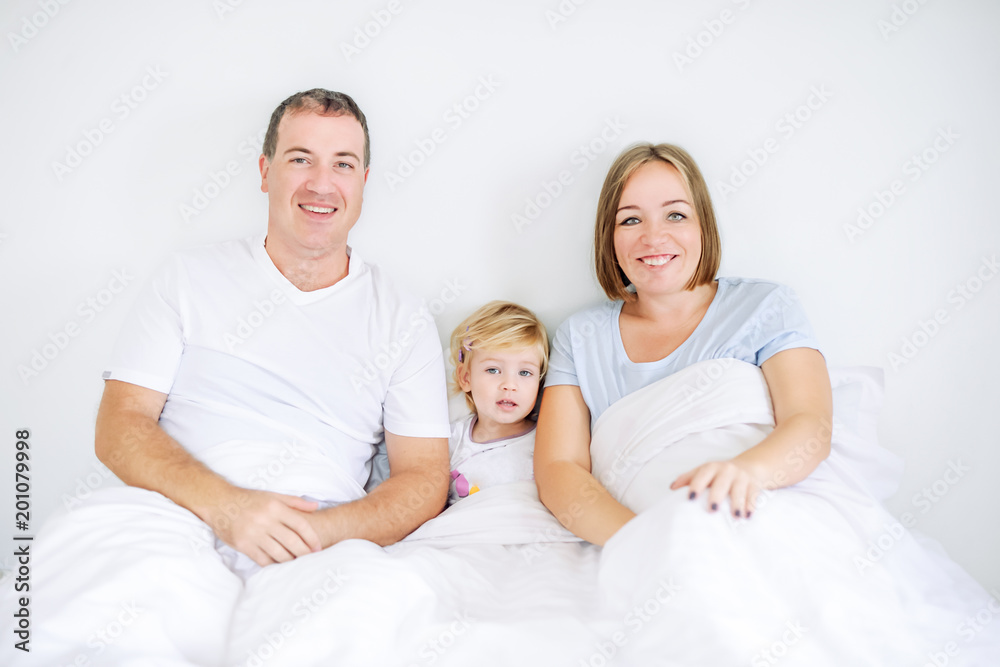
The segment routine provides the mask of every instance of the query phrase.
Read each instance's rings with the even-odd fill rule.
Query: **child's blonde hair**
[[[458,380],[467,369],[473,351],[498,350],[515,348],[536,347],[540,356],[539,383],[543,379],[547,369],[549,346],[546,328],[531,311],[515,303],[503,301],[493,301],[478,309],[457,326],[450,338],[450,361],[454,367],[452,392],[457,393],[462,391]],[[466,403],[473,413],[477,412],[470,392],[465,392]]]

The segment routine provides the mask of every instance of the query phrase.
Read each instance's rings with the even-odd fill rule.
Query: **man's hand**
[[[261,566],[289,561],[297,557],[322,550],[320,539],[310,520],[311,514],[318,508],[318,503],[294,496],[242,488],[237,490],[233,500],[204,510],[204,519],[222,541],[237,550],[245,554]]]
[[[385,434],[391,475],[369,494],[357,500],[303,515],[314,528],[324,548],[348,539],[364,539],[384,547],[397,542],[442,510],[447,498],[449,478],[448,441],[444,438],[422,438],[398,436],[386,430]]]

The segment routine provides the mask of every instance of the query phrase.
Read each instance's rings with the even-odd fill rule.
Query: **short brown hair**
[[[546,328],[530,310],[515,303],[504,301],[492,301],[478,309],[457,326],[451,335],[450,346],[450,361],[454,367],[453,380],[453,390],[456,394],[461,391],[459,379],[468,366],[473,351],[492,351],[516,348],[536,347],[540,357],[539,382],[543,379],[547,369],[549,346]],[[473,413],[477,411],[470,392],[465,392],[466,404]]]
[[[364,168],[370,165],[370,141],[366,117],[353,99],[348,94],[319,88],[309,90],[297,93],[284,100],[273,112],[264,138],[263,153],[269,162],[273,159],[277,144],[279,123],[286,113],[292,114],[307,111],[329,116],[351,115],[361,124],[364,134]]]
[[[597,278],[609,299],[627,301],[635,296],[626,290],[630,282],[618,263],[614,247],[615,220],[622,193],[629,178],[642,166],[654,161],[662,161],[677,169],[690,196],[701,229],[701,255],[694,273],[684,288],[690,290],[714,280],[721,261],[721,242],[708,188],[700,171],[692,157],[680,147],[669,144],[640,143],[627,148],[616,158],[607,175],[600,194],[596,217],[594,251]]]

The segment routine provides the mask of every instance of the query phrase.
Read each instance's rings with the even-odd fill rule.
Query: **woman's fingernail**
[[[752,513],[752,511],[748,511],[746,517],[748,520],[751,517]]]
[[[737,509],[735,512],[735,516],[739,518],[740,516],[741,518],[741,511]]]
[[[718,508],[718,504],[716,503],[712,503],[711,508],[712,511],[716,511]]]
[[[691,500],[695,499],[697,494],[696,493],[695,491],[691,491],[689,494],[689,500]]]

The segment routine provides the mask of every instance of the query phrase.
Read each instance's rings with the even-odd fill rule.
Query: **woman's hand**
[[[705,463],[679,476],[670,486],[670,490],[676,490],[686,486],[690,487],[689,498],[693,500],[700,496],[708,488],[708,506],[711,511],[716,511],[727,495],[730,499],[731,510],[734,516],[740,518],[750,518],[755,508],[755,501],[762,487],[747,463],[736,459]]]

